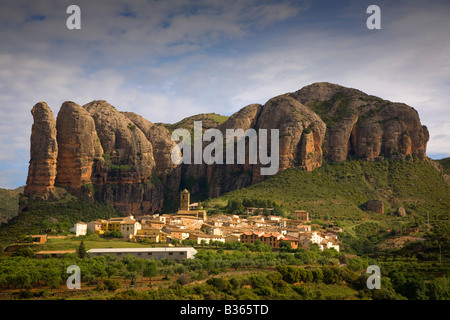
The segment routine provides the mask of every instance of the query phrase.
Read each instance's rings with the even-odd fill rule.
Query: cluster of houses
[[[101,235],[113,231],[119,232],[123,237],[132,241],[146,240],[152,243],[161,243],[188,240],[193,240],[197,244],[209,244],[213,242],[230,242],[253,243],[258,240],[274,248],[280,248],[283,242],[288,242],[293,249],[301,247],[308,249],[311,244],[316,243],[321,250],[329,248],[333,248],[339,251],[339,242],[337,234],[343,230],[337,227],[327,230],[313,231],[309,223],[309,215],[307,211],[299,210],[295,211],[295,219],[289,219],[273,215],[264,216],[257,214],[244,219],[237,215],[215,215],[207,218],[206,212],[197,208],[197,204],[190,204],[188,190],[182,190],[180,198],[180,210],[175,214],[160,214],[137,216],[131,216],[91,221],[87,223],[79,222],[71,230],[77,235],[85,235],[88,229],[93,233]],[[255,213],[254,207],[247,210]]]

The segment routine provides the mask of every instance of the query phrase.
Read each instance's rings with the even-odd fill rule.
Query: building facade
[[[179,261],[183,259],[193,259],[195,255],[198,251],[191,247],[160,247],[158,248],[115,248],[93,249],[88,250],[87,253],[92,257],[108,255],[119,257],[123,257],[129,255],[133,256],[137,258],[146,259],[153,259],[160,260],[165,258]]]

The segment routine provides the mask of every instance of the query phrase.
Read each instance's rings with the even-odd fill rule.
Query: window
[[[178,254],[183,255],[185,254],[185,252],[181,252]]]
[[[152,255],[152,252],[149,252],[146,254],[151,255]]]
[[[169,255],[173,255],[173,252],[169,252]]]

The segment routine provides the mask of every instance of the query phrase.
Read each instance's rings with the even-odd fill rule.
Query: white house
[[[337,237],[334,239],[331,237],[327,237],[320,233],[316,231],[312,231],[314,232],[309,232],[301,233],[299,236],[299,242],[301,242],[302,243],[304,247],[309,248],[310,244],[314,243],[318,245],[320,250],[322,250],[332,248],[339,252],[339,245],[333,243],[332,239],[338,241],[337,240]]]
[[[83,222],[78,222],[74,224],[74,225],[69,231],[73,232],[77,235],[75,236],[86,235],[87,231],[87,224]]]
[[[197,244],[201,244],[203,240],[207,244],[208,244],[212,241],[217,241],[225,243],[225,237],[224,237],[220,235],[211,235],[196,233],[191,233],[189,237],[190,240],[192,240],[196,241]]]

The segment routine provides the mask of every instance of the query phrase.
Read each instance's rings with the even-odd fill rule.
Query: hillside
[[[59,200],[47,201],[35,201],[28,204],[27,209],[23,211],[19,214],[0,227],[0,242],[4,245],[18,239],[24,239],[27,235],[42,234],[64,234],[72,227],[74,223],[81,221],[86,222],[102,218],[116,217],[119,214],[109,205],[97,202],[93,202],[80,198],[74,196],[64,191],[64,189],[58,188]]]
[[[6,189],[0,189],[0,225],[13,217],[17,215],[19,207],[19,193],[23,193],[24,187],[20,187],[12,190]]]
[[[443,159],[437,160],[437,161],[441,166],[445,174],[450,176],[450,158],[445,158]]]
[[[360,160],[351,160],[336,164],[325,163],[322,167],[310,172],[297,168],[291,168],[258,184],[227,193],[220,197],[206,201],[205,206],[209,211],[226,210],[226,206],[229,200],[260,199],[269,199],[277,202],[288,215],[299,209],[308,210],[312,215],[312,219],[331,219],[346,222],[350,225],[355,221],[375,220],[387,227],[403,224],[423,224],[429,212],[430,222],[435,229],[449,230],[448,220],[450,213],[450,187],[443,178],[443,174],[436,170],[432,163],[415,158],[413,162],[402,160],[387,160],[371,162]],[[366,202],[373,199],[383,200],[384,206],[384,214],[379,214],[366,210]],[[395,213],[399,207],[404,207],[407,213],[406,217],[398,217]]]

